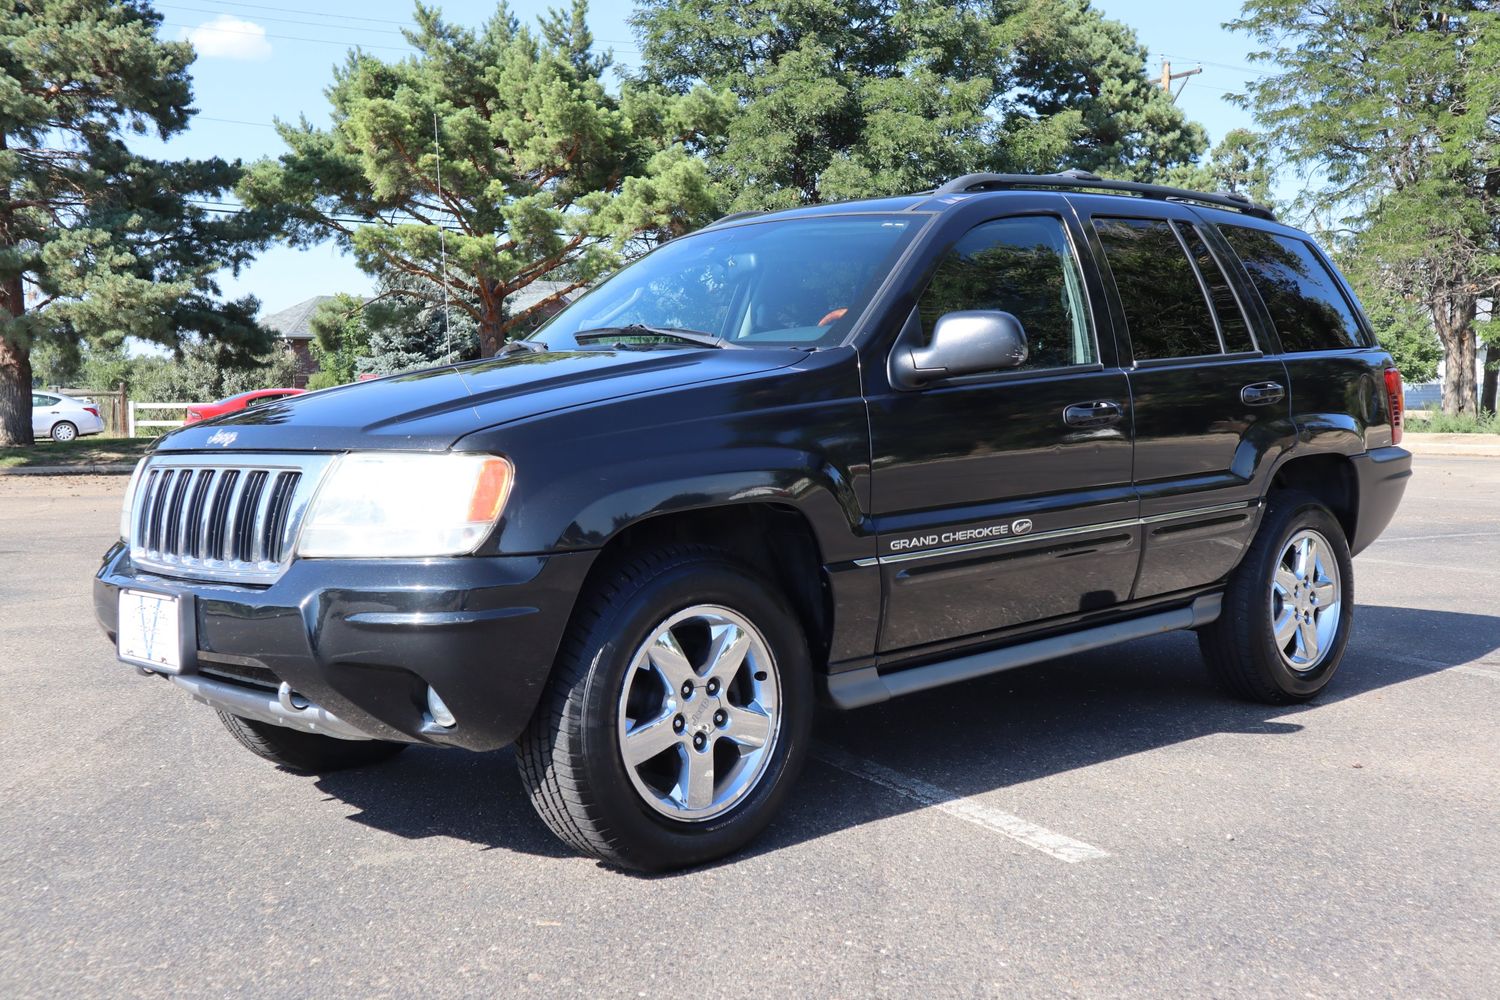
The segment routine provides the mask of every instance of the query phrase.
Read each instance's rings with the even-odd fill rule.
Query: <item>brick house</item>
[[[297,371],[293,388],[305,388],[309,377],[319,369],[311,354],[310,347],[313,337],[309,321],[319,305],[333,296],[315,296],[263,318],[260,323],[273,331],[288,344],[297,360]]]

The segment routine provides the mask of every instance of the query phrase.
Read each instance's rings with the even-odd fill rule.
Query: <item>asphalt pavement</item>
[[[820,720],[820,748],[780,818],[749,852],[707,869],[648,879],[567,854],[529,809],[508,750],[480,756],[415,747],[384,767],[317,778],[288,774],[242,751],[205,707],[117,662],[93,620],[88,580],[115,533],[122,478],[0,478],[0,996],[323,996],[856,997],[1494,997],[1500,965],[1500,459],[1421,457],[1404,506],[1382,540],[1357,559],[1355,635],[1334,685],[1316,704],[1278,710],[1226,699],[1210,684],[1189,634],[1145,640]]]

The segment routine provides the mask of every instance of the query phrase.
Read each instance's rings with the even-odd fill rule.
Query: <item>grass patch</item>
[[[1479,434],[1500,434],[1500,415],[1494,414],[1459,416],[1450,416],[1439,410],[1427,410],[1408,414],[1411,419],[1407,422],[1406,430],[1412,433]]]
[[[65,443],[42,440],[30,447],[0,448],[0,468],[14,468],[32,466],[71,466],[117,464],[134,464],[155,441],[151,439],[135,438],[88,437]]]

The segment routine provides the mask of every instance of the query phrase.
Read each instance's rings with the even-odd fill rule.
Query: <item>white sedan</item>
[[[104,423],[97,409],[89,399],[81,400],[59,394],[34,391],[32,395],[33,419],[33,433],[35,437],[49,437],[56,442],[69,442],[80,436],[101,433],[104,429]]]

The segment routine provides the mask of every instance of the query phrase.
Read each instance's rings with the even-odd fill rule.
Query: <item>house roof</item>
[[[538,280],[532,282],[520,290],[507,297],[504,304],[507,314],[514,316],[524,312],[543,300],[549,298],[561,290],[569,287],[573,283],[564,281]],[[577,289],[562,296],[558,303],[567,304],[580,295],[584,289]]]
[[[313,335],[309,322],[320,304],[334,297],[327,295],[315,296],[266,316],[260,320],[261,324],[274,331],[282,338],[292,340],[311,340]],[[508,315],[517,315],[568,287],[572,283],[563,281],[537,280],[506,298],[505,307]],[[562,296],[558,303],[567,304],[577,297],[583,290],[577,289]]]
[[[319,305],[333,297],[325,295],[315,296],[264,317],[260,321],[262,325],[274,331],[282,338],[296,340],[309,340],[314,336],[310,328],[310,320]]]

